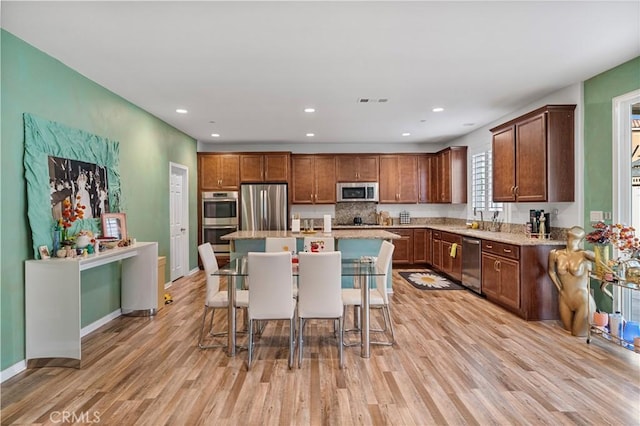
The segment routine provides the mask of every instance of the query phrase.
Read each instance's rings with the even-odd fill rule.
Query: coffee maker
[[[530,229],[531,237],[545,239],[550,237],[551,225],[550,219],[551,215],[550,213],[545,213],[544,210],[535,210],[531,209],[530,212],[530,219],[527,225],[527,229]]]

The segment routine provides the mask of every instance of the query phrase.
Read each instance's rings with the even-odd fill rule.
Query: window
[[[486,151],[472,156],[472,206],[474,211],[481,210],[487,212],[494,211],[503,212],[503,203],[494,203],[492,200],[492,151]]]

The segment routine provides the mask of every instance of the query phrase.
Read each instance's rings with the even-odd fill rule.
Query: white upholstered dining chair
[[[303,356],[303,331],[307,320],[311,319],[338,320],[338,342],[339,364],[340,368],[344,366],[343,353],[343,307],[341,287],[341,253],[337,251],[319,253],[299,253],[299,270],[298,315],[298,367],[301,367]]]
[[[297,241],[295,237],[266,237],[265,240],[265,252],[287,251],[293,254],[297,252]]]
[[[289,252],[293,254],[297,253],[297,239],[294,237],[266,237],[265,240],[265,252]],[[296,281],[295,276],[292,282],[294,298],[295,296],[297,299],[298,290],[297,279]]]
[[[249,324],[248,330],[253,330],[253,321],[288,320],[290,325],[289,348],[289,369],[293,366],[295,334],[295,314],[296,304],[293,294],[291,252],[282,252],[269,253],[255,252],[248,252],[248,273],[251,283],[249,291],[248,316]],[[253,354],[253,341],[254,333],[250,332],[248,350],[248,371],[251,367]]]
[[[393,253],[395,248],[393,244],[387,241],[383,241],[376,261],[376,266],[385,271],[384,275],[375,276],[376,287],[370,290],[370,308],[381,308],[383,315],[384,329],[370,329],[374,332],[386,332],[390,330],[391,335],[388,341],[372,341],[371,344],[388,345],[393,345],[395,341],[395,336],[393,324],[391,316],[389,298],[387,290],[387,286],[389,275],[389,270],[392,260]],[[346,313],[347,306],[362,306],[362,289],[351,288],[349,289],[342,289],[342,295],[344,307],[343,317]]]
[[[213,322],[215,310],[221,308],[228,309],[228,292],[225,290],[220,291],[220,277],[214,274],[218,269],[218,264],[211,244],[207,242],[198,246],[198,251],[203,265],[206,278],[206,296],[198,344],[201,349],[225,347],[225,344],[213,344],[205,345],[204,343],[206,322],[208,313],[210,312],[208,331],[209,337],[217,337],[227,335],[228,332],[214,332],[213,328],[214,326]],[[239,308],[248,307],[248,292],[245,290],[236,290],[235,307]]]

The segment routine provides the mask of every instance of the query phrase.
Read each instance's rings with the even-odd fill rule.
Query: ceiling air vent
[[[388,98],[378,98],[380,99],[372,98],[359,98],[358,101],[358,103],[384,103],[388,102]]]

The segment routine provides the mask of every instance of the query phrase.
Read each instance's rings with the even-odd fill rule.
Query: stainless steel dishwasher
[[[466,287],[477,293],[481,294],[481,247],[480,240],[463,236],[462,247],[462,284]]]

